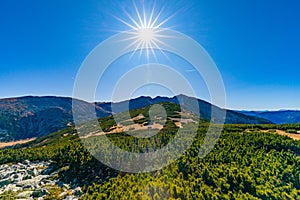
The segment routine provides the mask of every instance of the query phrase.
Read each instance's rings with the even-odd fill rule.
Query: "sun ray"
[[[154,28],[158,28],[165,24],[165,23],[175,16],[175,14],[172,15],[168,17],[164,20],[154,27]]]
[[[158,20],[160,16],[164,9],[164,7],[162,7],[162,8],[158,14],[155,18],[150,27],[151,28],[153,28],[156,23]]]
[[[143,6],[143,15],[144,23],[144,27],[147,27],[147,23],[146,20],[147,22],[146,17],[146,13],[144,5]]]
[[[133,1],[135,16],[131,15],[126,11],[124,9],[124,13],[128,16],[128,20],[121,19],[115,16],[116,19],[124,24],[132,30],[126,31],[130,36],[121,40],[125,41],[129,41],[128,49],[133,49],[130,58],[139,50],[140,57],[142,56],[143,50],[148,60],[152,53],[156,60],[155,49],[157,49],[165,55],[163,51],[163,47],[169,46],[162,40],[165,38],[171,38],[167,34],[167,28],[162,28],[167,22],[175,16],[177,12],[162,20],[160,18],[165,8],[166,7],[162,7],[156,15],[155,9],[156,5],[156,0],[152,5],[152,9],[145,9],[144,4],[142,5],[140,11],[135,1]],[[151,12],[147,15],[147,10]]]
[[[160,48],[156,42],[157,41],[153,41],[154,46],[167,58],[168,58],[169,61],[170,59],[166,53]],[[155,55],[155,54],[154,53],[154,55]]]
[[[125,13],[129,18],[135,25],[137,29],[143,28],[141,26],[141,25],[138,24],[138,23],[128,12],[124,11]]]
[[[173,47],[164,42],[160,40],[156,39],[154,39],[155,42],[160,44],[169,48],[171,48]]]
[[[136,12],[136,13],[141,25],[141,27],[144,27],[143,21],[142,20],[138,9],[135,2],[134,1],[134,5]]]
[[[114,16],[114,18],[115,18],[119,21],[123,23],[131,28],[135,30],[138,30],[139,28],[132,25],[124,20],[121,19],[121,18]]]
[[[150,28],[151,26],[154,13],[156,2],[157,1],[154,1],[154,5],[153,5],[149,19],[147,26],[148,27]]]
[[[136,47],[133,52],[132,52],[130,57],[128,58],[131,59],[137,51],[141,48],[142,44],[142,43],[140,40],[137,46],[136,44]]]

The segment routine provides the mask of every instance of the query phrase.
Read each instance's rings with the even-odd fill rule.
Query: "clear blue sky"
[[[167,16],[180,9],[179,13],[166,24],[174,27],[175,30],[185,33],[201,44],[211,56],[217,65],[223,77],[227,95],[227,107],[234,109],[276,109],[300,109],[300,2],[296,0],[264,0],[233,0],[229,1],[217,0],[190,0],[174,1],[168,0],[163,3],[166,8],[163,15]],[[1,0],[0,5],[0,85],[1,89],[0,98],[15,96],[32,95],[48,95],[71,96],[72,92],[74,79],[82,61],[97,44],[116,33],[115,30],[127,30],[124,25],[111,16],[112,14],[122,18],[126,15],[121,10],[131,10],[132,1],[104,1],[88,0],[84,1],[64,0],[39,1],[35,0]],[[99,100],[108,100],[108,96],[103,95],[98,96]],[[198,98],[208,99],[205,95]],[[162,1],[158,1],[161,7]]]

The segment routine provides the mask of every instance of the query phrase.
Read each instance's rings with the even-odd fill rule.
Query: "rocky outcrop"
[[[8,164],[0,165],[0,199],[6,194],[13,194],[15,199],[37,199],[41,200],[48,195],[50,195],[52,188],[58,188],[60,193],[59,196],[63,199],[74,200],[79,198],[82,194],[81,188],[69,185],[57,179],[59,170],[54,170],[54,166],[51,161],[33,162],[27,160],[22,163],[12,164]]]

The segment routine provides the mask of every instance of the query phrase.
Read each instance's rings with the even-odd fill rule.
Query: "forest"
[[[48,160],[53,161],[55,168],[60,170],[58,177],[65,182],[82,186],[84,193],[80,199],[275,199],[299,199],[300,195],[300,141],[294,140],[286,136],[276,134],[274,130],[281,130],[296,133],[300,130],[300,124],[288,125],[225,125],[219,139],[211,152],[203,158],[198,156],[209,124],[202,120],[198,128],[197,134],[189,148],[174,162],[162,169],[150,172],[133,173],[123,172],[109,167],[97,160],[87,149],[78,135],[74,127],[70,127],[43,137],[28,143],[5,149],[0,150],[0,164],[21,162],[25,160],[37,161]],[[145,138],[139,138],[123,133],[115,133],[107,135],[110,141],[122,149],[133,152],[145,152],[154,151],[166,145],[174,138],[178,128],[172,121],[168,120],[162,130],[153,137]],[[101,138],[106,135],[88,137],[84,144],[88,144],[96,150],[102,147]],[[101,119],[103,128],[108,124],[112,125],[107,119]],[[62,199],[58,196],[52,195],[47,199]],[[172,116],[177,109],[172,110],[167,114]],[[133,115],[137,115],[145,111],[141,110]]]

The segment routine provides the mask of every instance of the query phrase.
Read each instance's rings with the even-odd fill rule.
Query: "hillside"
[[[212,109],[215,109],[215,112],[220,115],[226,110],[225,124],[268,124],[272,123],[272,122],[263,118],[258,117],[254,116],[250,116],[230,110],[222,109],[203,100],[190,97],[183,95],[179,95],[174,97],[158,97],[154,98],[146,97],[138,97],[140,98],[130,100],[130,109],[139,108],[147,105],[152,104],[163,102],[170,102],[178,104],[181,102],[183,108],[192,112],[195,112],[194,102],[198,102],[200,113],[194,113],[195,114],[200,114],[201,117],[209,121],[211,120],[211,115]],[[127,105],[127,101],[121,102],[114,106],[118,108],[115,110],[126,111],[123,109],[127,108],[123,105]],[[107,110],[111,110],[109,106],[105,105]]]
[[[73,120],[72,113],[72,98],[56,97],[33,97],[29,96],[25,97],[4,99],[0,99],[0,141],[8,141],[42,136],[54,132],[71,125]],[[86,102],[77,100],[82,112],[83,120],[89,120],[88,112],[87,112],[91,105]],[[100,107],[96,106],[97,115],[100,117],[111,115],[108,113]]]
[[[28,198],[42,197],[46,199],[65,199],[69,196],[79,195],[79,199],[201,199],[297,199],[300,194],[300,142],[274,133],[274,129],[286,130],[291,129],[300,130],[300,126],[260,125],[225,125],[220,138],[212,151],[204,158],[199,157],[198,154],[208,127],[206,123],[202,123],[192,145],[188,148],[182,156],[173,163],[160,170],[149,173],[127,173],[118,171],[107,166],[98,161],[90,154],[82,143],[73,127],[70,127],[37,139],[33,141],[0,151],[0,163],[1,173],[5,175],[10,168],[19,168],[23,166],[28,166],[26,170],[29,175],[36,166],[42,166],[35,177],[30,176],[28,180],[24,177],[22,182],[17,181],[17,185],[12,175],[12,181],[0,183],[0,198],[14,198],[21,194],[29,194]],[[107,136],[111,141],[124,150],[135,152],[146,152],[161,148],[171,141],[178,128],[175,124],[176,120],[170,120],[167,127],[151,138],[138,138],[122,133],[112,133]],[[97,142],[104,135],[96,135],[88,138],[94,146],[96,150],[104,144]],[[46,184],[32,187],[22,186],[27,180],[34,181],[38,178],[42,179],[38,181]],[[104,128],[108,128],[110,117],[99,119]],[[147,107],[133,110],[133,115],[139,115],[146,111]],[[170,114],[175,114],[178,110],[172,109]]]
[[[0,99],[0,141],[8,141],[38,137],[57,131],[73,124],[72,105],[72,99],[63,97],[33,97],[29,96],[25,97],[4,99]],[[212,107],[216,109],[217,113],[222,113],[224,110],[202,100],[196,99],[182,95],[181,95],[170,98],[166,97],[158,97],[154,98],[146,97],[141,97],[127,101],[115,103],[89,103],[79,100],[75,100],[77,106],[80,111],[81,120],[82,122],[90,120],[89,111],[95,107],[97,117],[103,117],[111,115],[113,112],[118,113],[129,110],[127,106],[129,103],[129,109],[141,108],[153,104],[163,102],[168,102],[178,104],[178,101],[183,102],[183,108],[197,115],[206,120],[210,120]],[[255,116],[248,116],[231,110],[227,110],[225,123],[230,124],[268,124],[272,122]],[[192,103],[190,103],[195,101],[199,103],[200,113],[196,113]],[[112,105],[114,109],[112,111]]]

